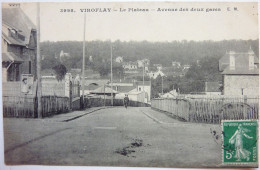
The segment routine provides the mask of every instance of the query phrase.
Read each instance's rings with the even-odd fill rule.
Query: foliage
[[[139,59],[149,58],[151,62],[151,65],[160,63],[164,66],[170,66],[172,61],[177,61],[182,63],[180,64],[191,64],[199,59],[207,57],[211,58],[214,57],[219,58],[223,56],[226,52],[231,50],[239,52],[243,52],[248,51],[250,45],[257,56],[258,56],[259,48],[258,40],[240,40],[206,41],[183,41],[161,42],[149,42],[145,41],[139,42],[134,41],[126,42],[117,41],[113,43],[113,55],[114,59],[118,56],[123,56],[124,61],[135,61]],[[45,59],[42,63],[42,69],[51,68],[55,66],[55,62],[59,57],[61,49],[66,53],[70,53],[70,57],[66,58],[63,63],[69,71],[72,68],[82,68],[82,42],[76,41],[69,41],[51,42],[47,41],[41,43],[42,53],[45,57]],[[86,42],[86,50],[85,54],[86,58],[86,65],[89,66],[95,67],[103,62],[110,63],[110,47],[111,43],[108,41],[98,41],[94,41]],[[93,56],[93,62],[89,62],[89,56]]]
[[[191,67],[187,72],[184,77],[174,77],[170,76],[166,77],[163,78],[163,89],[164,93],[168,92],[174,89],[181,93],[188,94],[186,93],[197,92],[204,92],[205,90],[205,82],[208,81],[221,81],[222,77],[219,71],[218,70],[218,59],[213,57],[213,58],[206,57],[206,58],[201,59],[200,65],[197,65],[197,63],[193,63]],[[163,92],[162,91],[162,78],[163,77],[159,76],[155,79],[153,79],[152,84],[152,97],[159,97],[159,93]]]
[[[183,77],[177,77],[169,76],[164,78],[164,92],[172,91],[173,87],[180,90],[181,93],[203,92],[205,88],[205,81],[221,81],[222,77],[218,70],[218,61],[228,51],[232,50],[238,52],[248,52],[250,45],[258,58],[259,56],[259,45],[258,40],[234,40],[212,41],[189,41],[155,42],[150,42],[144,41],[140,42],[132,41],[127,42],[117,41],[113,43],[113,59],[118,56],[122,56],[125,61],[134,61],[146,58],[150,60],[150,65],[157,64],[162,64],[164,68],[171,66],[171,61],[176,61],[181,62],[182,65],[187,64],[193,65]],[[61,63],[69,70],[72,68],[82,68],[82,42],[76,41],[48,42],[41,42],[42,54],[46,57],[42,62],[42,69],[50,69]],[[85,66],[95,71],[99,72],[100,76],[108,78],[110,75],[110,64],[111,60],[110,41],[100,41],[91,41],[86,43],[86,61]],[[152,97],[157,97],[160,92],[161,94],[162,82],[160,75],[156,80],[152,80]],[[113,63],[113,74],[114,78],[121,78],[124,74],[122,66]],[[59,57],[61,50],[70,54],[70,57],[65,58],[61,61]],[[139,74],[138,76],[132,77],[138,80],[142,80],[142,78]],[[170,72],[182,72],[182,70],[170,70]],[[196,60],[200,60],[200,66],[196,65]],[[89,61],[89,56],[92,56],[93,61]]]
[[[55,72],[57,80],[59,81],[63,80],[63,77],[64,79],[66,72],[67,74],[67,69],[63,64],[59,64],[57,65],[52,68]]]

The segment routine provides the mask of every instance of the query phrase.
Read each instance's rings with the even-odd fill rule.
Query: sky
[[[83,41],[84,12],[80,12],[80,9],[89,9],[98,8],[103,10],[111,7],[111,12],[86,12],[86,41],[97,40],[102,40],[141,41],[145,40],[150,41],[174,41],[191,40],[196,41],[209,40],[213,40],[217,41],[221,40],[240,39],[246,40],[258,38],[258,6],[256,2],[251,3],[247,2],[221,2],[210,2],[206,3],[200,2],[135,2],[117,2],[111,3],[105,2],[87,3],[83,2],[73,3],[44,2],[40,4],[41,36],[41,41]],[[20,6],[36,25],[36,15],[37,7],[36,3],[21,3]],[[148,12],[136,12],[128,11],[131,8],[148,9]],[[178,11],[158,11],[158,8],[176,9]],[[61,12],[62,9],[73,9],[74,12]],[[203,9],[203,11],[191,11],[192,7],[194,9]],[[219,11],[207,11],[207,9],[216,9]],[[119,12],[120,9],[126,9],[126,12]],[[189,11],[180,11],[181,8]],[[2,5],[4,8],[7,4]]]

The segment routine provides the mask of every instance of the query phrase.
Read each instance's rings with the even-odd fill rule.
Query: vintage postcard
[[[142,167],[185,168],[225,168],[229,167],[250,168],[258,168],[259,73],[259,43],[258,2],[21,2],[17,1],[1,3],[2,28],[1,55],[2,66],[1,71],[2,88],[1,94],[3,141],[3,169],[7,169],[11,166],[31,165],[54,166]]]

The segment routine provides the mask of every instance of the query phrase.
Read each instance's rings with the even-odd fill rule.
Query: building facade
[[[36,57],[37,41],[36,28],[35,26],[20,8],[3,8],[2,11],[2,82],[11,81],[20,81],[22,74],[32,74],[36,79]]]
[[[258,59],[255,55],[251,48],[250,48],[248,52],[244,53],[237,53],[233,51],[231,51],[221,58],[219,62],[219,69],[224,71],[222,72],[223,78],[223,94],[226,95],[239,95],[254,96],[258,96],[259,94],[259,76]]]

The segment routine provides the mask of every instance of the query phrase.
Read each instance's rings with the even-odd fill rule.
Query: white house
[[[141,81],[137,81],[136,83],[136,87],[137,91],[142,92],[140,91],[144,91],[145,93],[145,103],[149,103],[150,102],[151,94],[151,82],[149,81],[143,81],[145,82]]]
[[[145,68],[147,65],[147,68],[150,64],[150,60],[148,59],[144,59],[142,60],[137,60],[138,69],[139,68],[140,68],[144,66],[145,64]]]
[[[123,68],[126,69],[133,70],[137,69],[137,63],[135,62],[130,62],[132,61],[123,63]]]
[[[61,50],[60,54],[60,58],[66,57],[70,57],[70,54],[68,53],[63,52],[63,50]]]
[[[186,70],[186,69],[190,69],[191,65],[185,64],[187,65],[183,65],[183,69]]]
[[[148,74],[150,78],[156,79],[159,75],[161,76],[165,76],[165,74],[160,70],[155,71],[157,72],[152,72]]]
[[[120,63],[124,62],[123,61],[123,57],[119,56],[115,59],[115,62]]]
[[[162,68],[162,64],[154,64],[152,65],[158,69],[156,70],[161,70]]]
[[[180,62],[172,61],[172,66],[178,68],[182,67],[181,66],[181,63]]]

